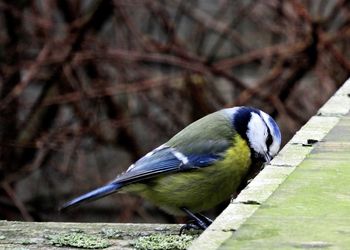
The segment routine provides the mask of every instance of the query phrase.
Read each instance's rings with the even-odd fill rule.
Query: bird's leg
[[[213,220],[212,220],[204,215],[200,213],[196,213],[195,215],[203,221],[207,226],[207,227],[212,224]]]
[[[192,220],[192,222],[188,223],[181,227],[180,232],[180,236],[184,230],[194,229],[199,230],[199,229],[204,230],[210,225],[211,221],[211,220],[204,216],[200,214],[194,214],[186,208],[181,208]]]

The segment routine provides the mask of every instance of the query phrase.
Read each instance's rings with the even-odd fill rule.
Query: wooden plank
[[[163,236],[162,241],[166,241],[166,237],[170,237],[172,242],[168,243],[177,246],[187,246],[195,236],[190,236],[186,235],[179,237],[178,235],[181,225],[177,224],[133,224],[111,223],[67,223],[45,222],[20,222],[0,221],[0,249],[75,249],[79,248],[86,249],[134,249],[136,243],[141,239],[151,240],[155,239],[147,236]],[[148,245],[153,242],[147,242]]]
[[[333,130],[315,148],[311,153],[296,169],[267,201],[234,233],[219,249],[304,249],[309,248],[348,249],[350,245],[350,142],[350,113],[342,118]]]

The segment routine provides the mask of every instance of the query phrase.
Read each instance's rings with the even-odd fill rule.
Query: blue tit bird
[[[243,106],[224,109],[208,115],[192,123],[178,133],[167,142],[148,153],[133,164],[123,173],[107,184],[72,200],[63,205],[61,209],[66,209],[85,201],[94,200],[116,192],[125,192],[137,194],[144,198],[149,200],[170,214],[182,216],[187,214],[194,222],[187,224],[185,228],[193,228],[206,229],[212,221],[200,213],[211,208],[228,199],[235,193],[242,182],[251,170],[253,163],[258,162],[269,162],[278,152],[281,142],[281,134],[278,126],[271,116],[260,110],[250,107]]]

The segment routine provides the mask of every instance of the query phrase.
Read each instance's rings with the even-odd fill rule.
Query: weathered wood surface
[[[51,222],[45,223],[35,222],[31,223],[27,222],[18,222],[0,221],[0,249],[71,249],[82,248],[125,249],[134,249],[134,243],[141,237],[158,234],[167,235],[173,235],[177,237],[181,225],[147,224],[91,223],[57,223]]]

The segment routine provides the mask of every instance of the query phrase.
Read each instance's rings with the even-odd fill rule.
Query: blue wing
[[[104,186],[91,191],[68,202],[63,205],[60,210],[65,210],[71,207],[73,207],[81,203],[97,199],[110,194],[116,192],[125,185],[136,182],[152,178],[165,173],[186,171],[209,166],[222,158],[224,153],[230,144],[226,143],[215,143],[208,141],[205,146],[197,142],[191,143],[186,147],[190,150],[185,153],[178,148],[167,146],[162,146],[154,150],[140,159],[131,166],[126,172],[122,174],[113,181]]]
[[[232,128],[231,121],[226,111],[219,111],[203,118],[193,123],[178,133],[165,144],[146,155],[136,162],[124,173],[119,176],[113,181],[104,186],[94,190],[75,199],[63,205],[62,209],[66,209],[83,202],[99,198],[117,191],[125,185],[145,180],[164,174],[175,172],[188,171],[205,167],[209,167],[217,161],[223,158],[227,150],[234,142],[234,138],[235,132]],[[214,124],[212,120],[216,121]]]
[[[186,153],[179,150],[179,149],[168,146],[161,146],[143,157],[136,162],[124,173],[116,178],[112,183],[117,183],[126,184],[144,180],[144,179],[148,179],[164,173],[186,171],[209,166],[222,158],[226,150],[229,146],[228,143],[222,143],[219,147],[216,143],[215,151],[211,150],[214,148],[207,146],[201,148],[207,149],[201,152],[197,150],[191,150],[191,152]]]
[[[221,158],[222,154],[210,152],[198,154],[192,153],[188,154],[184,154],[172,147],[164,146],[153,151],[143,157],[133,164],[126,172],[122,174],[113,181],[103,186],[78,197],[64,204],[59,210],[65,210],[68,208],[73,207],[81,203],[97,199],[115,192],[117,191],[125,185],[136,182],[148,179],[165,173],[174,172],[187,171],[193,169],[209,166]]]

